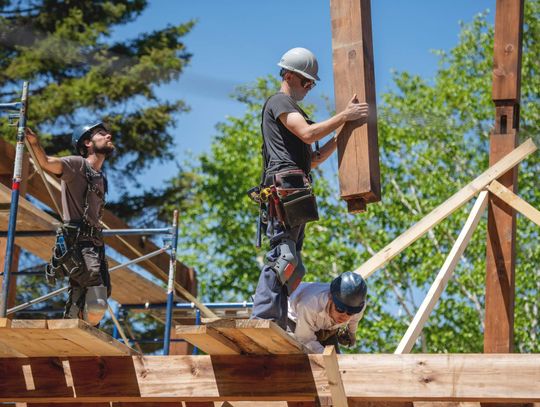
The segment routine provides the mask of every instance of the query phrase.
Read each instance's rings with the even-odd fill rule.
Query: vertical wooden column
[[[490,192],[488,210],[488,228],[486,266],[486,303],[484,345],[484,353],[507,353],[513,351],[514,341],[513,327],[514,323],[515,271],[515,242],[516,226],[515,211]],[[495,127],[490,137],[490,166],[503,156],[513,150],[518,143],[521,57],[523,14],[523,0],[497,0],[496,8],[494,49],[493,86],[492,96],[495,106]],[[517,167],[502,176],[498,181],[512,191],[517,192]]]
[[[338,142],[339,173],[341,197],[347,201],[349,212],[357,212],[365,210],[366,203],[381,201],[377,122],[372,36],[370,0],[331,0],[331,17],[334,79],[336,112],[343,110],[353,95],[357,94],[359,101],[369,103],[369,116],[367,124],[360,126],[354,122],[350,122],[343,126]]]
[[[28,154],[24,154],[23,161],[22,179],[20,187],[20,195],[22,198],[26,194],[27,186],[27,181],[29,173],[29,161]],[[13,173],[13,169],[5,165],[0,165],[0,183],[1,183],[11,188]],[[12,274],[10,281],[10,286],[8,296],[8,308],[9,308],[15,305],[17,282],[17,276]],[[15,272],[18,271],[18,265],[21,248],[15,245],[13,251],[12,266],[11,270]],[[4,265],[6,250],[7,238],[0,238],[0,264]],[[5,212],[6,220],[9,215],[9,205],[5,208],[0,206],[0,211]],[[0,275],[0,287],[3,282],[3,276]],[[4,151],[0,150],[0,157],[3,157]],[[8,161],[12,162],[12,160],[4,160]]]

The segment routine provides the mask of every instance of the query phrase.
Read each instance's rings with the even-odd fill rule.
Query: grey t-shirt
[[[307,175],[310,171],[311,167],[311,146],[305,143],[298,137],[288,130],[279,119],[279,116],[284,113],[298,112],[308,120],[309,120],[307,115],[290,96],[280,92],[272,96],[267,100],[266,105],[262,113],[262,128],[264,148],[266,151],[266,175],[273,174],[284,170],[295,169],[302,169]]]
[[[61,158],[63,165],[63,172],[61,176],[61,191],[62,199],[63,219],[66,223],[67,221],[77,222],[82,220],[85,194],[88,184],[85,172],[85,166],[89,167],[93,185],[95,184],[104,197],[105,191],[104,176],[102,172],[96,171],[86,162],[85,158],[78,156],[69,156]],[[88,201],[89,201],[88,216],[88,220],[91,226],[99,227],[100,213],[104,205],[104,200],[98,196],[95,192],[89,192]]]

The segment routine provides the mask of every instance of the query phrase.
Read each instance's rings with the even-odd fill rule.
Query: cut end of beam
[[[349,213],[355,214],[362,213],[366,212],[366,202],[364,199],[360,198],[354,198],[356,199],[351,199],[346,201],[347,203],[347,208]]]

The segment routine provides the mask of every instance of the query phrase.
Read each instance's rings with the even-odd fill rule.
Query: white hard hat
[[[318,63],[314,54],[309,49],[298,47],[291,49],[284,54],[277,65],[287,70],[299,73],[300,74],[308,79],[315,80],[320,80],[317,74],[318,72]]]

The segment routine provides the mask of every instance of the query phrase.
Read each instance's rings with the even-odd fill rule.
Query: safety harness
[[[89,223],[89,197],[92,192],[103,202],[98,215],[100,221],[103,214],[105,203],[105,197],[108,190],[108,183],[105,174],[101,173],[104,185],[104,190],[103,194],[93,180],[92,170],[89,163],[85,159],[85,176],[87,183],[87,187],[84,194],[83,212],[81,222],[65,222],[56,230],[56,240],[50,262],[46,265],[45,272],[46,279],[50,285],[54,285],[57,278],[63,279],[63,278],[80,274],[86,271],[85,263],[81,251],[81,241],[91,239],[102,241],[102,228],[93,226]]]

